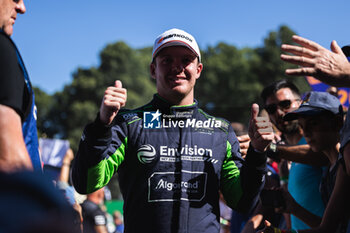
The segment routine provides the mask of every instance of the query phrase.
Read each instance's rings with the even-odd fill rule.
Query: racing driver
[[[266,169],[266,156],[264,152],[273,139],[272,125],[267,118],[258,117],[259,106],[253,103],[249,129],[251,141],[246,158],[243,160],[239,151],[239,143],[228,121],[208,115],[198,107],[198,102],[194,98],[194,86],[201,73],[203,66],[199,48],[193,36],[183,30],[171,29],[163,33],[155,40],[150,67],[150,74],[156,81],[157,92],[150,103],[133,110],[120,109],[126,104],[127,93],[120,80],[106,89],[97,118],[85,127],[72,171],[73,184],[79,193],[90,193],[107,185],[113,175],[117,172],[124,203],[125,233],[150,232],[154,233],[181,232],[195,232],[214,233],[220,231],[219,191],[221,191],[228,205],[239,212],[248,212],[256,203],[259,193],[263,186]]]

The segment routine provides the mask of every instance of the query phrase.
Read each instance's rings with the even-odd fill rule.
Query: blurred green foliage
[[[72,82],[64,87],[62,91],[49,95],[35,87],[36,101],[38,109],[38,126],[39,136],[43,137],[69,139],[72,150],[76,151],[85,125],[94,120],[99,109],[103,94],[107,87],[114,84],[115,80],[121,80],[124,86],[128,91],[128,98],[126,108],[134,108],[146,104],[156,91],[155,81],[151,79],[149,72],[152,48],[133,49],[122,41],[107,45],[100,53],[100,63],[99,67],[79,68],[74,72]],[[198,80],[195,89],[195,97],[199,102],[201,108],[213,115],[225,118],[230,121],[240,122],[246,125],[250,112],[250,107],[253,102],[261,103],[259,96],[263,87],[272,82],[284,78],[292,80],[303,92],[310,89],[304,78],[293,78],[284,76],[284,70],[291,65],[280,61],[280,47],[282,43],[292,43],[291,35],[296,34],[286,26],[280,26],[278,30],[269,32],[261,47],[253,48],[239,48],[222,42],[202,50],[202,60],[204,68],[201,76]]]
[[[105,89],[109,86],[114,85],[115,80],[121,80],[128,93],[126,108],[135,108],[145,104],[152,99],[152,95],[156,92],[155,81],[150,77],[149,70],[152,48],[133,49],[123,42],[116,42],[105,47],[100,54],[100,63],[99,67],[78,68],[73,75],[72,82],[64,87],[62,91],[50,95],[35,87],[38,112],[38,131],[40,137],[68,139],[74,152],[77,150],[82,132],[86,124],[94,120],[98,111]],[[195,89],[195,97],[199,102],[200,107],[210,114],[247,125],[249,117],[251,104],[255,102],[261,105],[260,94],[264,86],[274,81],[285,78],[292,81],[304,92],[309,90],[309,86],[304,78],[286,77],[283,72],[290,65],[280,61],[280,47],[282,43],[292,43],[291,36],[295,33],[286,26],[281,26],[278,30],[269,32],[261,47],[253,48],[239,48],[222,42],[213,47],[209,46],[202,53],[202,62],[204,66],[201,77],[197,81]],[[109,184],[114,198],[120,198],[120,192],[116,176]]]

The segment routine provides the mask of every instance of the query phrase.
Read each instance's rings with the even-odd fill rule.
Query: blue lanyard
[[[27,87],[30,94],[32,93],[32,88],[31,84],[29,80],[29,76],[27,71],[24,65],[23,59],[22,58],[17,47],[11,38],[5,33],[4,33],[2,29],[0,29],[0,33],[2,33],[7,36],[13,45],[16,51],[17,59],[20,66],[23,72],[23,74],[25,81]]]

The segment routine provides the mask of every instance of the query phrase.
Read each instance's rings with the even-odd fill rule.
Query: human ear
[[[197,67],[197,73],[198,75],[197,80],[199,78],[201,73],[203,69],[203,64],[201,63],[199,63]]]
[[[156,79],[155,73],[155,69],[156,67],[155,62],[152,62],[150,65],[150,73],[152,78],[155,79]]]

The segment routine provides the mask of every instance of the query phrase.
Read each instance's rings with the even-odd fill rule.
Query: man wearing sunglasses
[[[264,89],[261,94],[265,108],[272,122],[282,134],[283,141],[288,145],[300,145],[307,144],[297,120],[291,121],[284,121],[283,118],[286,114],[297,109],[301,103],[301,97],[298,88],[291,82],[285,80],[281,80],[271,84]],[[322,173],[322,168],[315,166],[293,162],[292,162],[289,173],[288,185],[288,189],[292,196],[300,205],[317,215],[322,216],[324,209],[324,205],[319,190],[319,185],[321,181]],[[305,229],[310,228],[292,214],[291,219],[292,229]]]
[[[283,134],[289,145],[290,144],[297,144],[301,137],[301,132],[297,121],[289,122],[283,120],[283,116],[287,113],[295,109],[297,109],[300,104],[300,95],[298,90],[295,85],[284,80],[277,82],[272,84],[264,89],[261,95],[263,99],[265,105],[265,109],[269,115],[270,118],[275,125]]]

